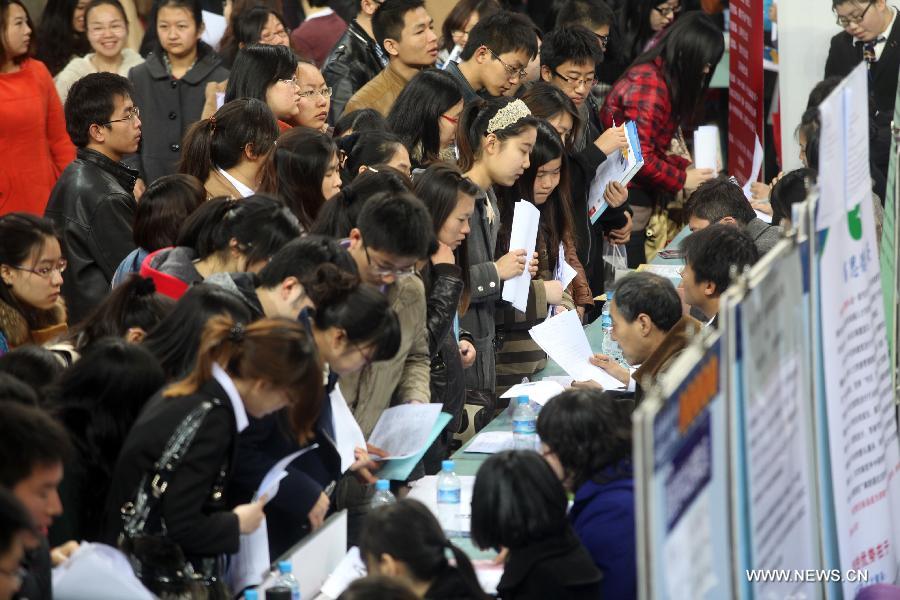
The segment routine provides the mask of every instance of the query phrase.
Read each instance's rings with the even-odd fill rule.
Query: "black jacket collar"
[[[94,165],[98,167],[115,178],[126,192],[132,193],[136,180],[139,175],[138,171],[130,168],[123,163],[115,161],[95,150],[87,148],[79,148],[77,151],[77,158]]]
[[[198,46],[197,61],[180,80],[187,84],[196,85],[204,81],[221,63],[221,59],[209,45],[201,41]],[[155,79],[167,79],[171,77],[159,52],[153,51],[147,57],[146,62],[149,73]]]
[[[522,548],[511,550],[501,579],[498,585],[498,591],[515,588],[523,583],[534,571],[536,567],[554,559],[553,566],[554,574],[560,583],[567,586],[580,586],[598,582],[601,576],[595,564],[567,522],[564,531],[557,536]]]

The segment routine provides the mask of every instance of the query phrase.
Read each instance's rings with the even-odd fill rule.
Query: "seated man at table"
[[[706,326],[716,327],[719,308],[719,299],[730,284],[732,266],[738,274],[758,260],[759,254],[752,238],[743,230],[723,224],[715,224],[695,232],[685,239],[681,246],[685,263],[682,273],[682,284],[685,302],[702,313],[708,319]]]
[[[778,241],[782,235],[781,227],[771,225],[759,219],[740,187],[729,177],[721,176],[707,181],[700,185],[687,202],[684,208],[690,230],[694,232],[715,223],[742,227],[752,238],[761,256],[767,253]]]
[[[610,312],[612,319],[612,339],[618,343],[625,359],[630,365],[639,366],[633,373],[604,354],[596,354],[591,358],[591,362],[625,384],[629,392],[633,392],[636,404],[642,400],[645,390],[653,386],[686,347],[692,337],[701,327],[700,322],[689,316],[682,316],[681,300],[671,281],[659,275],[648,272],[635,272],[617,281],[613,288],[614,297],[611,301]],[[596,382],[577,382],[578,387],[599,387]]]

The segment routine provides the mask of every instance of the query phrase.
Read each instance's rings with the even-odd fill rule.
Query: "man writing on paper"
[[[687,237],[681,245],[685,263],[682,273],[682,282],[685,303],[699,310],[708,320],[706,326],[716,327],[719,308],[719,299],[730,284],[732,266],[739,273],[751,266],[758,260],[759,254],[752,238],[745,231],[723,224],[715,224],[694,233]]]
[[[687,346],[692,336],[701,329],[701,323],[689,316],[682,316],[681,301],[671,281],[661,276],[647,272],[638,272],[629,275],[616,282],[610,309],[612,320],[612,338],[618,343],[627,362],[631,365],[640,365],[633,373],[604,354],[595,354],[591,359],[591,363],[603,369],[627,386],[627,391],[634,392],[635,404],[642,400],[645,389],[651,388]],[[600,387],[597,383],[589,381],[572,384],[579,387]]]

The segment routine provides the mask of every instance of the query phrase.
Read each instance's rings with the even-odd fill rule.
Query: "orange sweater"
[[[0,74],[0,215],[20,210],[42,216],[51,191],[60,173],[75,157],[75,148],[67,134],[64,113],[52,79],[44,64],[36,60],[26,59],[18,72]]]

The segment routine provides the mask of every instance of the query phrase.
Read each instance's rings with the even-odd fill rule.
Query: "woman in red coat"
[[[0,0],[0,215],[20,211],[43,215],[49,195],[60,173],[75,157],[75,149],[66,131],[63,109],[50,74],[44,64],[31,58],[33,25],[23,4],[18,0]]]
[[[693,190],[702,182],[715,176],[713,169],[695,169],[685,157],[669,153],[670,145],[680,126],[690,126],[695,122],[714,70],[724,51],[724,36],[709,17],[699,12],[684,15],[672,24],[656,46],[643,53],[616,83],[606,99],[601,112],[601,119],[605,128],[635,120],[645,164],[630,183],[629,202],[634,210],[634,229],[627,247],[629,266],[645,262],[643,249],[647,222],[655,205],[665,205],[666,199],[685,189]]]

